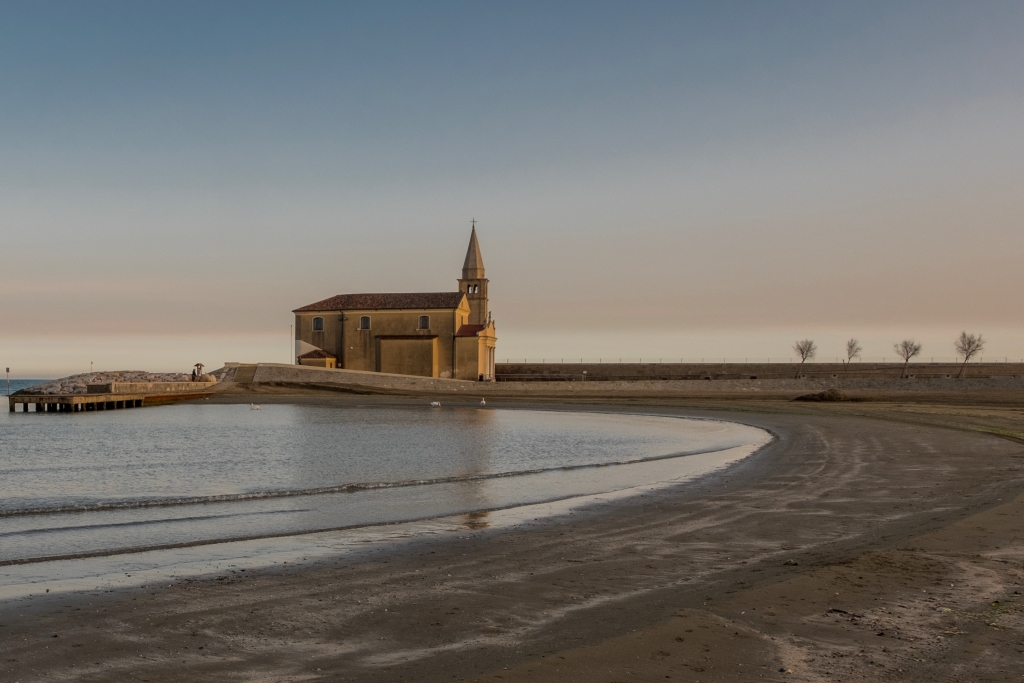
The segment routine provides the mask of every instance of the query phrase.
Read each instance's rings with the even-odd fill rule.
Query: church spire
[[[473,279],[481,279],[485,277],[485,272],[484,265],[475,230],[475,218],[474,220],[470,240],[462,272],[462,278],[466,280]]]
[[[488,298],[488,281],[485,276],[484,265],[475,229],[475,218],[472,223],[472,231],[459,285],[460,290],[466,294],[470,308],[468,323],[475,325],[486,325],[489,317]]]

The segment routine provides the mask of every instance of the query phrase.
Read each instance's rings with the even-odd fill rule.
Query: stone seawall
[[[497,363],[495,373],[499,381],[580,381],[585,373],[587,381],[642,380],[702,380],[709,377],[714,380],[733,379],[793,379],[799,375],[816,379],[899,379],[904,373],[903,362],[882,363],[854,362],[848,367],[841,363],[812,362],[803,365],[785,362],[767,363],[663,363],[659,362],[639,363],[560,363],[556,362],[538,363]],[[1024,377],[1024,362],[971,362],[963,369],[965,378]],[[905,373],[918,378],[934,378],[943,379],[957,376],[962,369],[959,363],[924,363],[909,363]]]
[[[214,386],[217,382],[116,382],[103,384],[87,384],[87,393],[92,394],[153,394],[176,393],[189,393],[204,392]]]
[[[906,393],[926,392],[999,391],[1024,391],[1024,379],[1007,377],[953,379],[937,378],[893,379],[889,378],[852,378],[676,380],[602,381],[597,382],[577,381],[476,382],[459,380],[426,378],[339,369],[329,369],[279,364],[258,364],[252,377],[251,385],[271,385],[312,389],[321,388],[360,393],[521,397],[575,397],[619,395],[624,396],[665,396],[726,393],[756,395],[760,392],[795,396],[835,388],[845,392]]]

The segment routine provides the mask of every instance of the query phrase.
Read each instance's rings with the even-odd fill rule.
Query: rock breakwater
[[[65,377],[24,389],[16,393],[21,393],[37,395],[55,395],[86,394],[88,384],[104,384],[120,382],[187,382],[191,380],[191,375],[183,373],[154,373],[142,371],[113,371],[111,372],[100,372],[86,373]]]

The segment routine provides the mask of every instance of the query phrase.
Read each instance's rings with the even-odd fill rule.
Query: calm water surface
[[[769,436],[761,430],[733,423],[637,415],[476,408],[268,405],[254,411],[247,405],[191,405],[79,414],[4,412],[0,420],[0,563],[113,553],[359,527],[539,503],[676,479],[722,465],[722,453],[767,442]]]
[[[10,379],[8,388],[5,377],[0,376],[0,382],[4,382],[0,386],[0,393],[6,396],[21,390],[50,381],[45,379]]]

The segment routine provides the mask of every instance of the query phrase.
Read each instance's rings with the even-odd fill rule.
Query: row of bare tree
[[[954,346],[959,356],[963,356],[963,362],[957,377],[962,377],[965,368],[970,359],[984,349],[985,342],[981,334],[976,334],[964,332],[954,341]],[[898,357],[904,360],[904,364],[901,374],[901,378],[905,377],[910,360],[919,355],[923,346],[912,339],[907,339],[894,344],[893,348]],[[793,351],[801,358],[800,367],[808,360],[815,359],[817,348],[813,340],[806,339],[794,343]],[[856,338],[850,338],[846,344],[846,351],[847,357],[844,363],[844,372],[848,371],[849,365],[853,359],[859,357],[862,350],[860,343]],[[798,366],[797,377],[801,374]]]

